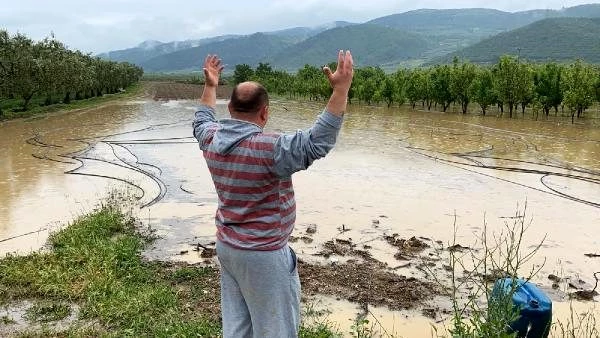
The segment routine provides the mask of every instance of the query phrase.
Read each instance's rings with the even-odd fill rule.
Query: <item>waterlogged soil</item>
[[[154,100],[166,101],[173,100],[199,100],[204,86],[191,84],[167,82],[156,82],[148,85],[148,94],[152,96]],[[232,86],[222,85],[217,88],[217,97],[222,98],[227,98],[231,96]]]
[[[500,234],[515,218],[516,210],[526,210],[527,231],[521,247],[532,250],[543,241],[535,257],[523,269],[541,269],[533,280],[549,292],[558,307],[568,300],[567,292],[592,290],[599,261],[600,187],[600,117],[595,107],[573,125],[568,117],[553,116],[536,121],[529,115],[513,118],[478,115],[474,105],[470,114],[462,115],[452,106],[449,113],[429,112],[421,108],[350,105],[336,146],[325,160],[316,161],[309,170],[293,175],[298,208],[296,227],[291,245],[301,259],[300,270],[306,295],[324,293],[336,298],[401,310],[413,303],[418,307],[438,309],[430,301],[442,292],[433,285],[436,278],[449,282],[448,251],[469,253],[484,228],[491,234]],[[160,237],[144,254],[150,259],[214,265],[214,217],[217,195],[191,130],[193,115],[201,87],[183,84],[155,83],[146,85],[146,95],[92,108],[0,123],[0,254],[17,251],[23,254],[43,247],[49,232],[92,210],[109,192],[117,190],[131,200],[130,210]],[[268,131],[289,132],[309,127],[326,103],[272,97]],[[230,89],[223,88],[216,106],[218,118],[227,117],[227,99]],[[379,320],[396,316],[378,309]],[[559,276],[562,281],[556,289],[549,275]]]
[[[322,255],[328,257],[332,255],[340,256],[348,259],[342,262],[335,260],[325,264],[311,264],[300,260],[299,269],[303,292],[308,295],[327,295],[357,303],[365,308],[370,305],[386,307],[391,310],[411,309],[420,306],[440,293],[442,288],[432,281],[405,276],[397,273],[386,263],[377,260],[372,257],[368,250],[356,250],[351,241],[343,240],[333,240],[325,243]]]

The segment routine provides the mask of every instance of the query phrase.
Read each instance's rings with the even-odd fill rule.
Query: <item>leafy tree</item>
[[[269,63],[264,63],[260,62],[255,71],[255,76],[259,78],[260,79],[266,79],[272,75],[273,70]]]
[[[388,107],[390,107],[394,101],[395,97],[396,87],[396,85],[392,76],[387,75],[384,80],[383,87],[381,92],[383,97],[386,102]]]
[[[365,68],[360,68],[355,71],[353,82],[356,81],[356,93],[359,100],[367,103],[368,104],[381,101],[383,98],[382,92],[386,76],[383,70],[378,67],[363,67]]]
[[[73,97],[78,98],[89,95],[92,90],[100,95],[104,92],[114,92],[139,80],[144,72],[141,68],[127,63],[119,63],[93,58],[80,52],[68,50],[63,44],[52,36],[38,42],[33,41],[24,35],[20,34],[11,35],[6,31],[0,29],[0,100],[4,98],[21,98],[23,102],[22,109],[27,110],[33,97],[46,98],[45,104],[57,103],[62,97],[64,102],[69,102]]]
[[[466,114],[468,109],[468,105],[470,101],[470,87],[476,76],[476,66],[470,63],[463,63],[459,66],[457,60],[454,61],[450,79],[450,92],[451,94],[461,106],[463,114]]]
[[[233,81],[236,85],[243,82],[249,81],[254,75],[254,70],[247,64],[239,64],[235,66],[235,68],[233,76]]]
[[[517,90],[517,100],[521,105],[523,114],[525,113],[525,109],[528,104],[532,102],[535,93],[534,84],[534,73],[533,69],[530,64],[524,63],[519,63],[517,68],[518,72],[515,86]]]
[[[573,120],[576,111],[577,117],[578,119],[586,109],[590,107],[594,100],[595,96],[594,91],[597,79],[593,68],[589,65],[585,64],[578,60],[567,68],[562,79],[562,84],[565,90],[564,97],[564,101],[571,111]]]
[[[321,88],[321,83],[324,79],[322,72],[319,68],[307,64],[296,73],[296,79],[295,83],[296,91],[300,93],[304,96],[309,96],[309,99],[313,99],[317,100],[320,98]]]
[[[491,69],[486,68],[482,68],[477,70],[475,78],[471,84],[469,91],[473,101],[479,104],[482,110],[482,114],[485,115],[488,107],[496,102],[497,102],[497,98],[496,93],[494,89],[494,81]]]
[[[494,80],[494,87],[497,93],[498,99],[502,104],[508,104],[510,116],[512,118],[513,109],[519,101],[519,88],[517,84],[519,75],[519,67],[518,60],[512,56],[502,56],[498,64],[494,66],[492,71]]]
[[[406,100],[405,89],[407,81],[407,75],[408,77],[407,71],[403,69],[400,69],[393,73],[391,77],[393,81],[395,90],[393,96],[393,101],[400,105],[404,104]]]
[[[432,82],[433,96],[434,101],[442,106],[443,111],[446,112],[448,107],[454,102],[456,97],[453,94],[451,90],[451,77],[452,72],[451,68],[447,64],[442,66],[435,66],[430,76]]]
[[[555,63],[548,63],[537,68],[534,77],[534,81],[535,91],[542,108],[546,116],[548,116],[550,108],[554,106],[556,114],[558,111],[558,107],[563,100],[563,94],[561,86],[561,80],[563,68]]]
[[[424,81],[422,71],[415,69],[417,70],[410,71],[407,77],[405,93],[407,98],[413,109],[415,109],[416,102],[422,98],[422,94],[424,85]]]

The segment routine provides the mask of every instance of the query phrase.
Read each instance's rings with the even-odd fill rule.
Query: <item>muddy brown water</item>
[[[294,180],[298,209],[295,236],[302,239],[308,228],[317,229],[310,242],[300,240],[292,244],[305,261],[335,263],[345,258],[316,256],[325,242],[334,238],[351,240],[359,245],[368,245],[372,256],[392,267],[401,265],[383,236],[396,233],[403,238],[419,236],[448,243],[453,239],[453,224],[456,216],[458,243],[469,247],[486,222],[490,231],[500,231],[516,210],[527,204],[527,218],[530,223],[523,245],[526,249],[546,238],[532,265],[544,264],[535,281],[550,291],[549,274],[581,279],[583,287],[594,287],[593,272],[600,270],[600,258],[588,257],[583,254],[600,252],[600,123],[597,119],[580,120],[574,125],[558,120],[539,121],[417,111],[407,109],[351,105],[336,147],[326,159],[318,161],[307,171],[296,174]],[[214,216],[216,197],[206,166],[191,133],[195,101],[155,101],[145,96],[100,107],[0,123],[0,254],[12,252],[24,253],[41,248],[49,232],[93,209],[111,190],[125,191],[135,199],[132,208],[143,224],[152,227],[161,238],[147,252],[148,257],[196,262],[205,260],[194,249],[198,243],[204,245],[214,241]],[[325,103],[278,99],[271,102],[272,116],[267,128],[273,131],[292,131],[309,126]],[[407,336],[431,336],[430,320],[415,313],[392,312],[375,307],[371,313],[389,330],[401,328],[399,334]],[[355,313],[353,305],[324,297],[323,302],[337,311],[330,317],[347,330],[347,317]],[[557,308],[565,308],[564,295],[552,292]],[[226,101],[219,100],[218,117],[226,117]],[[410,270],[406,275],[424,279],[423,272]],[[577,307],[588,308],[594,303],[578,303]]]

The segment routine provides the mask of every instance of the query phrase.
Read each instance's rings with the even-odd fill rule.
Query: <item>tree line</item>
[[[456,104],[464,114],[468,113],[471,105],[475,104],[484,116],[490,107],[498,107],[500,114],[507,112],[511,118],[519,109],[523,114],[528,106],[537,116],[540,112],[548,116],[553,109],[557,115],[560,108],[567,108],[573,119],[581,117],[588,108],[596,101],[600,101],[600,68],[580,61],[569,64],[548,63],[536,64],[524,61],[515,56],[505,55],[499,59],[498,63],[490,66],[484,66],[457,60],[449,65],[438,65],[426,68],[399,69],[392,73],[385,73],[380,67],[364,67],[356,69],[354,79],[349,94],[349,100],[372,104],[385,102],[388,106],[408,104],[414,109],[417,104],[430,110],[434,106],[445,112],[451,105]],[[272,69],[268,63],[261,63],[254,69],[246,64],[236,65],[232,79],[235,84],[252,79],[261,83],[271,92],[292,97],[304,97],[313,100],[320,100],[329,97],[331,90],[319,67],[306,65],[293,74]],[[333,69],[337,66],[333,63],[328,65]]]
[[[20,109],[24,111],[28,109],[33,98],[42,98],[42,105],[48,105],[61,102],[68,103],[72,100],[78,100],[117,92],[138,81],[143,74],[143,70],[139,67],[129,63],[104,60],[78,51],[69,50],[64,44],[53,37],[49,37],[37,42],[20,33],[12,35],[5,30],[0,30],[0,118],[2,114],[2,101],[21,99]]]

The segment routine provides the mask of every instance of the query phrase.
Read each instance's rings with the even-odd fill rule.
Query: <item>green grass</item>
[[[48,322],[60,320],[65,318],[71,314],[71,307],[67,304],[60,302],[54,302],[42,301],[36,303],[32,306],[26,311],[26,317],[29,321],[34,322]]]
[[[86,108],[108,102],[117,99],[131,97],[140,94],[143,89],[142,83],[138,83],[126,88],[124,92],[115,94],[106,94],[101,97],[95,97],[87,99],[77,100],[72,100],[70,104],[59,103],[48,105],[44,105],[45,98],[39,97],[33,98],[29,105],[29,109],[25,111],[19,111],[22,105],[22,100],[18,99],[0,100],[0,107],[3,111],[0,115],[0,121],[13,119],[30,117],[36,115],[65,110],[69,110]]]
[[[215,292],[185,292],[186,286],[183,282],[194,281],[196,288],[201,288],[207,279],[218,280],[217,270],[209,268],[181,267],[165,264],[144,262],[140,254],[147,241],[145,237],[136,232],[133,222],[114,209],[106,207],[76,221],[70,226],[52,235],[49,240],[51,250],[23,256],[8,255],[0,261],[0,303],[6,304],[25,299],[33,299],[46,302],[65,302],[80,304],[79,319],[83,322],[99,322],[98,332],[108,332],[112,335],[190,336],[217,336],[220,332],[220,323],[199,311],[186,310],[186,305],[206,301]],[[64,306],[35,306],[27,312],[37,319],[56,319],[65,313]],[[80,329],[75,325],[66,332],[77,333]]]
[[[6,315],[4,315],[0,317],[0,324],[7,325],[16,323],[13,318],[10,317]]]

